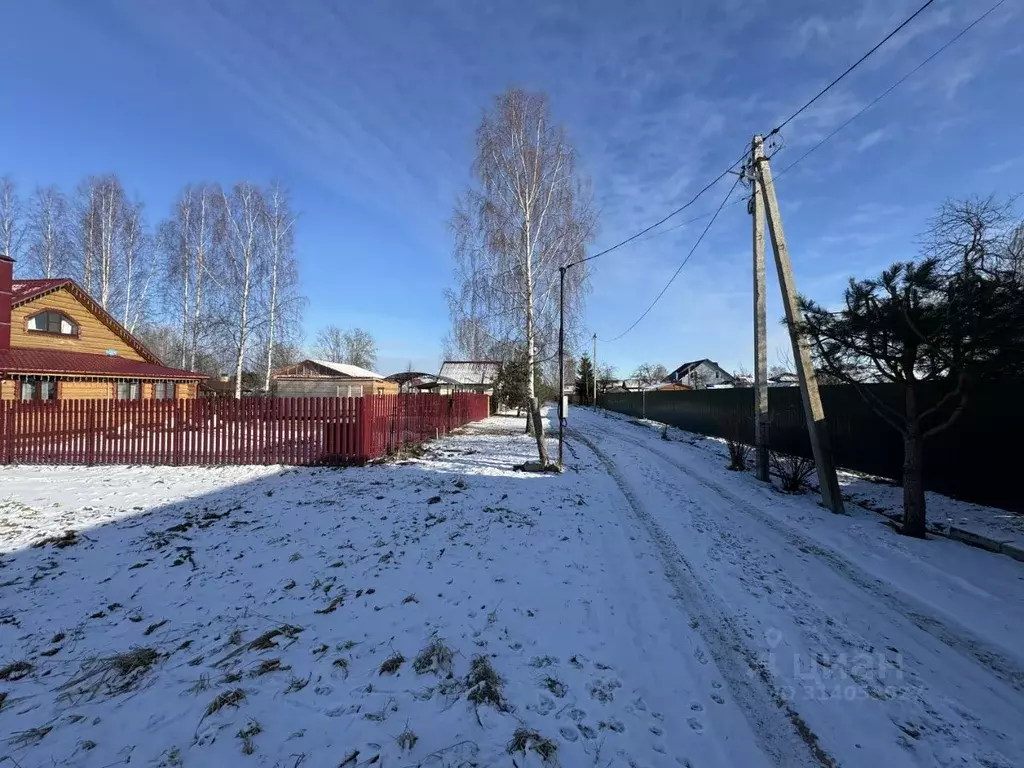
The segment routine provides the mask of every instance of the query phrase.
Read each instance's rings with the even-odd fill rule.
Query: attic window
[[[78,325],[60,311],[48,310],[35,314],[27,319],[27,331],[69,336],[77,336],[79,332]]]

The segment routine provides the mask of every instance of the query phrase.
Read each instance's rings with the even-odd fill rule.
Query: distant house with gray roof
[[[471,392],[493,395],[496,383],[503,364],[499,361],[451,361],[445,360],[442,365],[438,375],[439,380],[448,384],[452,391]]]

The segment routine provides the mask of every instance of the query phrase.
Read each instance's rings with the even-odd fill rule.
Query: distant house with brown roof
[[[386,379],[378,373],[353,365],[328,361],[307,359],[295,364],[276,369],[271,375],[277,397],[359,397],[377,394],[397,394],[400,388],[398,383]]]
[[[67,278],[13,280],[13,260],[0,254],[0,399],[42,402],[71,399],[171,399],[196,397],[198,383],[207,377],[191,371],[167,367],[131,333],[107,312],[73,280]]]

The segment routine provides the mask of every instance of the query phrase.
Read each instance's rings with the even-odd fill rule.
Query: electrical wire
[[[973,21],[889,87],[803,154],[796,160],[788,165],[774,176],[775,183],[786,173],[824,145],[901,85],[925,66],[941,54],[1005,3],[1007,0],[999,0]],[[644,242],[669,233],[680,228],[707,218],[713,214],[709,212],[680,222],[659,232],[652,233],[638,242]],[[741,204],[745,200],[737,200],[729,205]]]
[[[927,0],[924,4],[889,33],[873,47],[795,112],[772,130],[769,135],[777,134],[783,128],[812,105],[872,55],[910,23],[919,15],[935,2],[935,0]]]
[[[926,0],[926,2],[830,83],[769,133],[768,136],[776,135],[783,128],[812,105],[897,34],[936,1]],[[562,265],[564,269],[593,260],[612,252],[646,234],[693,205],[699,198],[724,177],[739,163],[743,161],[747,154],[746,149],[743,155],[703,188],[691,199],[656,222],[614,245],[588,257]]]
[[[646,317],[667,291],[707,234],[734,191],[740,180],[738,175],[725,197],[697,240],[672,276],[651,304],[624,332],[613,338],[601,340],[607,343],[614,342],[622,338],[629,333]]]
[[[834,137],[876,104],[888,95],[961,38],[1006,2],[1006,0],[999,0],[997,2],[911,70],[876,97],[860,110],[840,125],[801,156],[795,161],[787,166],[774,177],[778,179]]]
[[[742,155],[710,182],[698,191],[696,195],[687,202],[668,214],[658,221],[639,231],[629,237],[610,247],[592,255],[563,265],[563,269],[587,262],[610,253],[631,242],[654,229],[693,205],[699,198],[733,170],[736,166],[744,161],[749,153],[749,149],[745,149]]]

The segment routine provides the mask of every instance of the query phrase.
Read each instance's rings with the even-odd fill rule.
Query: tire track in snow
[[[653,454],[684,473],[699,484],[731,502],[737,508],[784,537],[788,542],[802,551],[816,556],[847,581],[870,594],[880,602],[879,609],[895,609],[894,613],[908,619],[916,626],[962,656],[983,666],[1018,692],[1024,692],[1024,667],[963,625],[954,625],[931,612],[919,601],[893,588],[833,550],[825,547],[802,535],[791,526],[760,509],[722,484],[698,472],[672,456],[661,451],[641,440],[615,431],[615,438]]]
[[[655,546],[667,578],[692,616],[698,619],[697,627],[734,699],[746,717],[763,751],[777,765],[834,767],[837,763],[820,745],[817,737],[789,704],[771,678],[759,668],[757,654],[747,647],[729,613],[716,596],[702,584],[674,541],[647,511],[613,461],[579,431],[572,428],[571,433],[592,451],[611,476],[627,501],[636,519],[643,525]]]

